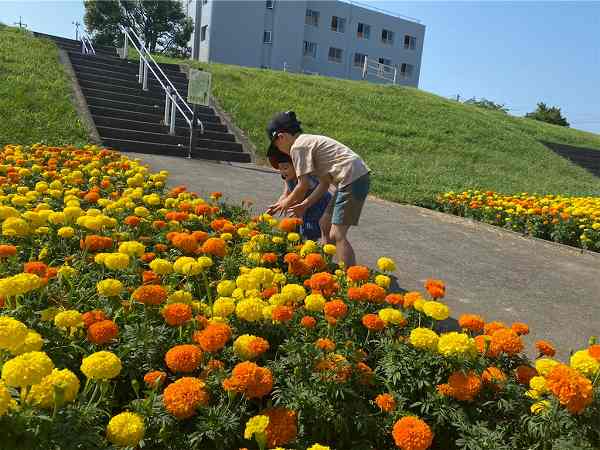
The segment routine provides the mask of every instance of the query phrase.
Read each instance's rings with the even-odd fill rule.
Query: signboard
[[[190,69],[188,88],[188,102],[192,104],[209,106],[211,79],[211,74],[207,72],[194,69]]]

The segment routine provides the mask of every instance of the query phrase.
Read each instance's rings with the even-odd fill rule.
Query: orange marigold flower
[[[252,362],[247,361],[237,364],[232,371],[232,376],[223,381],[223,388],[227,391],[235,392],[243,394],[249,398],[261,398],[268,394],[271,390],[273,385],[273,379],[271,371],[267,368],[263,368]]]
[[[144,377],[144,381],[148,388],[153,389],[162,385],[166,381],[167,375],[164,371],[152,371],[147,373]]]
[[[497,346],[503,352],[509,355],[514,355],[522,351],[524,346],[521,337],[511,329],[499,329],[492,334],[492,346]]]
[[[156,256],[156,254],[152,252],[145,252],[140,259],[144,262],[147,263],[151,262]]]
[[[316,319],[311,316],[303,316],[301,320],[301,326],[308,329],[313,328],[316,326]]]
[[[89,192],[83,197],[84,199],[85,200],[90,203],[95,203],[100,199],[100,195],[96,192]]]
[[[146,285],[138,287],[133,293],[132,296],[133,299],[146,305],[158,305],[164,302],[168,295],[166,289],[159,285]]]
[[[318,272],[320,273],[313,274],[310,279],[307,280],[308,284],[311,289],[316,290],[323,292],[330,289],[335,284],[335,280],[333,276],[329,273],[325,272]]]
[[[264,289],[261,293],[261,297],[265,299],[268,299],[278,292],[278,288],[275,286],[271,286],[271,287]]]
[[[525,335],[529,334],[530,331],[528,325],[524,323],[518,322],[516,322],[511,325],[511,328],[516,334],[521,335]]]
[[[167,386],[163,393],[163,402],[166,410],[178,419],[185,419],[191,417],[196,414],[197,407],[201,405],[206,406],[209,400],[209,395],[205,388],[205,383],[198,378],[188,377],[184,377]]]
[[[171,211],[166,214],[165,213],[165,218],[170,221],[175,221],[179,222],[184,221],[188,219],[189,215],[187,212]]]
[[[390,293],[392,294],[388,294],[385,298],[385,301],[390,304],[396,306],[403,305],[404,303],[404,298],[402,294],[396,293]]]
[[[184,324],[192,318],[192,309],[190,305],[182,303],[172,303],[165,306],[161,313],[163,316],[167,324],[171,326],[180,326]]]
[[[24,264],[23,272],[37,275],[42,278],[46,277],[48,267],[45,263],[38,261],[31,261],[33,262],[28,262]]]
[[[273,309],[272,314],[272,319],[276,321],[282,322],[286,322],[292,319],[294,311],[292,307],[284,305],[278,305]]]
[[[341,299],[337,299],[325,303],[324,308],[324,312],[326,316],[332,317],[336,319],[340,319],[346,316],[348,311],[348,307]]]
[[[348,288],[347,296],[348,294],[348,299],[352,301],[365,301],[367,298],[367,293],[361,288],[363,287],[349,287],[351,288]]]
[[[558,398],[559,402],[563,405],[573,414],[581,414],[586,407],[593,401],[593,387],[591,381],[582,375],[578,371],[560,363],[552,368],[546,377],[546,383],[550,391]]]
[[[368,365],[363,362],[358,362],[356,365],[356,371],[359,377],[359,382],[362,384],[370,384],[373,380],[373,371]]]
[[[403,306],[405,309],[412,308],[414,304],[417,300],[422,299],[421,293],[417,291],[412,291],[405,294],[404,293],[403,300],[404,298]]]
[[[391,394],[385,393],[384,394],[380,394],[376,396],[375,400],[375,404],[379,407],[382,412],[391,412],[395,410],[396,406],[396,402],[394,398]]]
[[[167,222],[166,222],[162,220],[156,220],[152,222],[152,227],[155,229],[159,230],[164,228],[167,226]],[[162,244],[156,244],[159,245],[164,245]],[[162,250],[160,251],[165,251],[163,250]],[[156,246],[155,247],[156,249]]]
[[[209,235],[208,233],[201,230],[197,230],[193,232],[192,232],[191,236],[199,243],[202,243],[208,239]]]
[[[370,275],[370,272],[368,268],[364,266],[352,266],[347,269],[346,275],[352,282],[367,281]]]
[[[164,252],[168,250],[168,246],[167,245],[158,243],[158,244],[153,245],[156,252]]]
[[[17,247],[13,245],[1,244],[0,245],[0,258],[5,258],[13,256],[15,256],[17,252]]]
[[[270,253],[264,253],[261,257],[261,261],[266,264],[273,264],[277,263],[278,258],[276,253],[268,252]]]
[[[295,253],[287,253],[284,257],[284,262],[288,264],[293,264],[297,262],[301,259],[299,255]]]
[[[589,355],[594,358],[598,360],[600,360],[600,344],[594,344],[589,346],[588,351]]]
[[[434,435],[429,426],[422,420],[417,417],[411,416],[406,416],[395,422],[392,433],[396,446],[402,450],[427,450],[432,444]]]
[[[106,314],[101,310],[93,310],[87,312],[82,315],[82,318],[84,323],[84,327],[87,328],[93,324],[94,323],[101,321],[106,320],[107,318]]]
[[[349,379],[352,373],[352,368],[345,357],[339,354],[333,353],[328,353],[323,359],[319,360],[315,366],[315,370],[322,373],[322,379],[332,381],[343,383]]]
[[[496,367],[490,366],[484,370],[481,378],[484,384],[490,386],[495,390],[501,390],[505,383],[507,378],[505,374],[500,369]]]
[[[473,401],[480,391],[482,384],[480,377],[474,372],[463,373],[463,372],[458,371],[452,373],[449,378],[447,384],[442,385],[438,385],[438,391],[443,395],[452,397],[460,401]]]
[[[335,350],[336,346],[335,342],[327,338],[320,338],[315,342],[315,346],[320,349],[326,352],[331,352]]]
[[[193,340],[199,344],[203,351],[213,353],[217,352],[223,348],[230,339],[232,334],[231,328],[227,324],[221,323],[213,323],[208,325],[201,331],[196,331],[193,336]]]
[[[216,359],[210,359],[202,372],[201,376],[204,378],[208,377],[211,373],[219,371],[224,370],[225,366],[224,362],[221,361]]]
[[[280,221],[278,228],[282,231],[287,233],[295,231],[298,227],[298,226],[302,224],[302,220],[298,218],[285,218]]]
[[[366,283],[361,287],[365,295],[367,300],[372,303],[383,303],[385,299],[386,293],[385,289],[374,283]]]
[[[139,217],[135,216],[129,216],[124,219],[124,223],[129,226],[132,227],[136,227],[141,223],[141,219]]]
[[[80,241],[80,246],[82,250],[86,250],[90,252],[95,252],[108,249],[112,247],[113,243],[112,238],[95,235],[88,235],[85,239]]]
[[[459,317],[459,325],[462,329],[466,329],[474,333],[480,332],[484,329],[485,323],[482,317],[478,315],[472,314],[464,314]]]
[[[187,233],[178,233],[174,235],[171,241],[174,247],[178,248],[180,250],[185,254],[191,254],[195,252],[198,246],[196,239],[191,235]]]
[[[321,255],[317,253],[311,253],[307,255],[304,258],[307,265],[312,271],[316,271],[325,269],[326,265],[325,261]]]
[[[222,258],[226,255],[227,251],[227,246],[226,242],[222,239],[218,238],[209,238],[202,244],[201,251],[204,253],[210,254],[214,256]]]
[[[165,361],[168,368],[175,373],[182,372],[187,373],[195,371],[199,366],[202,356],[202,351],[195,345],[186,344],[173,347],[165,354]]]
[[[376,314],[367,314],[362,317],[362,324],[368,329],[372,331],[382,331],[385,327],[385,322]]]
[[[479,335],[474,338],[475,344],[477,349],[479,353],[484,354],[489,357],[494,358],[499,356],[501,352],[501,348],[497,344],[493,343],[491,337],[487,335]]]
[[[535,345],[540,354],[545,356],[552,357],[556,354],[556,350],[553,345],[549,342],[544,340],[540,340],[535,343]]]
[[[206,215],[210,215],[211,213],[211,206],[207,204],[200,204],[196,206],[195,210],[195,214],[201,216]]]
[[[445,297],[445,284],[440,280],[431,279],[427,279],[424,286],[433,299],[437,299]]]
[[[119,332],[119,328],[117,324],[111,320],[102,320],[91,324],[87,330],[87,337],[88,341],[94,344],[98,345],[102,345],[110,343],[113,340],[117,338]]]
[[[143,284],[156,284],[160,283],[160,276],[151,270],[147,270],[142,273],[142,280]]]
[[[515,378],[519,384],[529,386],[530,379],[538,375],[537,370],[531,366],[525,365],[519,365],[515,370]]]
[[[507,327],[504,323],[496,321],[491,322],[487,323],[484,326],[484,334],[491,336],[495,331],[502,329],[506,329]]]
[[[296,439],[297,433],[297,420],[296,413],[292,410],[280,407],[277,407],[264,410],[259,414],[269,417],[269,422],[265,431],[267,438],[267,448],[273,448],[288,444]]]

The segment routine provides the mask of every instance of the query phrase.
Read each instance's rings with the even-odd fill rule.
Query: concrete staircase
[[[96,55],[85,55],[81,53],[81,43],[78,41],[39,33],[35,33],[37,37],[50,39],[67,52],[91,115],[104,146],[125,152],[134,152],[186,157],[188,153],[190,130],[186,122],[177,111],[175,135],[170,135],[168,127],[163,123],[165,96],[160,85],[149,70],[148,77],[148,91],[143,91],[137,80],[138,72],[138,62],[123,60],[118,57],[114,48],[95,48]],[[198,117],[203,123],[205,131],[203,135],[197,132],[196,146],[192,151],[192,158],[237,162],[250,162],[250,156],[235,139],[226,126],[210,107],[202,107],[198,108]],[[184,99],[187,97],[187,76],[179,70],[179,65],[159,64],[162,69]]]

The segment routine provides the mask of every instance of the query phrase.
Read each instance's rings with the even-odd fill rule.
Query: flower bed
[[[532,363],[522,353],[527,325],[486,322],[476,314],[459,317],[460,331],[438,334],[435,329],[451,313],[443,301],[446,286],[439,280],[428,280],[422,292],[398,293],[388,292],[395,262],[381,257],[376,271],[360,266],[341,268],[333,263],[334,246],[301,241],[295,219],[276,220],[268,216],[250,217],[246,210],[222,203],[218,192],[205,200],[182,187],[166,190],[167,172],[149,173],[145,167],[119,154],[91,146],[80,148],[6,146],[0,154],[0,263],[2,278],[0,282],[0,426],[3,448],[93,449],[127,447],[150,449],[359,449],[550,448],[589,449],[600,446],[600,345],[577,351],[566,365],[552,359],[555,351],[549,342],[537,342],[541,357]]]
[[[557,195],[540,196],[535,194],[524,193],[512,195],[505,195],[490,191],[467,190],[461,193],[449,192],[438,196],[434,204],[435,208],[448,213],[470,218],[539,238],[553,241],[594,251],[600,251],[600,197],[569,197]]]

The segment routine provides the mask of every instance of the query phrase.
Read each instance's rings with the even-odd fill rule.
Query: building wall
[[[362,78],[362,67],[354,67],[354,53],[368,54],[369,59],[387,58],[399,68],[402,63],[412,64],[413,68],[412,78],[404,80],[398,77],[398,83],[418,86],[425,28],[421,24],[340,1],[320,0],[274,0],[274,9],[267,9],[265,0],[207,0],[195,0],[202,9],[196,24],[196,33],[200,34],[201,26],[208,25],[206,40],[199,45],[198,58],[202,61],[210,61],[254,67],[266,67],[278,70],[286,69],[295,72],[309,72],[332,77],[358,79]],[[305,16],[307,8],[320,11],[319,27],[305,25]],[[303,55],[303,41],[317,42],[317,55],[314,59]],[[331,16],[337,16],[346,19],[344,34],[331,29]],[[369,40],[357,38],[357,27],[359,22],[370,24],[370,36]],[[386,45],[381,42],[381,32],[383,28],[394,31],[394,45]],[[330,46],[344,50],[341,63],[328,60]],[[417,38],[415,50],[404,49],[405,33]],[[264,30],[272,31],[272,44],[263,43]],[[378,80],[374,77],[370,77],[374,81]]]

